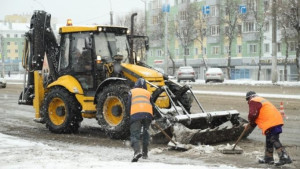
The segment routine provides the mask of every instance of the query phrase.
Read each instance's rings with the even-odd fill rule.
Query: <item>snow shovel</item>
[[[167,139],[175,145],[175,147],[172,145],[171,147],[175,148],[176,150],[180,150],[185,151],[189,149],[185,147],[185,145],[178,143],[175,142],[162,128],[155,122],[152,124],[157,128],[165,135]]]
[[[243,150],[241,149],[235,149],[236,146],[244,135],[250,126],[249,122],[246,127],[245,127],[243,131],[235,143],[233,147],[233,148],[228,149],[224,148],[221,152],[224,154],[239,154],[243,153]]]

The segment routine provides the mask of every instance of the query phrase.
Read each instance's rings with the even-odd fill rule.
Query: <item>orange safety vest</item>
[[[283,125],[284,123],[283,119],[280,113],[274,105],[267,100],[261,97],[255,97],[251,99],[251,101],[260,102],[262,105],[258,116],[255,121],[255,122],[262,131],[262,134],[265,134],[266,130],[267,130],[272,127],[280,125]]]
[[[132,97],[131,100],[131,108],[130,115],[134,115],[134,114],[142,112],[145,113],[150,113],[153,117],[153,111],[152,106],[150,102],[151,93],[148,91],[144,89],[140,88],[135,88],[131,90]]]

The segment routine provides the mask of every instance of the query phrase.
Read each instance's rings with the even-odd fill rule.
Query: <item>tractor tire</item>
[[[81,122],[83,120],[81,114],[81,107],[74,95],[67,90],[61,87],[55,87],[50,89],[50,90],[45,97],[42,106],[41,111],[42,117],[43,117],[46,124],[46,126],[51,132],[60,134],[61,133],[75,133],[77,132]]]
[[[130,134],[130,116],[127,107],[128,93],[130,90],[129,86],[123,83],[116,83],[108,85],[104,88],[102,92],[99,93],[97,101],[97,116],[98,122],[101,127],[110,138],[115,139],[127,139]]]

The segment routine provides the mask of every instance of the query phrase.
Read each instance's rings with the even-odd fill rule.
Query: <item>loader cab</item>
[[[127,29],[123,28],[107,27],[95,27],[94,29],[89,27],[90,31],[73,31],[77,29],[73,27],[70,32],[65,32],[61,33],[60,53],[59,64],[59,68],[58,72],[59,76],[70,75],[76,78],[80,83],[86,95],[94,95],[93,91],[94,92],[100,83],[104,80],[109,77],[116,76],[114,69],[115,65],[122,63],[128,63],[129,59],[129,47],[127,38],[126,33]],[[121,60],[120,57],[115,56],[121,56]]]
[[[70,75],[76,78],[80,83],[85,92],[91,91],[95,90],[96,86],[94,78],[94,66],[93,61],[92,48],[86,46],[86,38],[89,38],[90,36],[89,32],[85,32],[83,33],[73,33],[61,34],[61,56],[59,60],[59,76],[66,75]]]

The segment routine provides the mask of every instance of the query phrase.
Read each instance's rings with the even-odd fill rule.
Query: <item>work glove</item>
[[[151,124],[153,125],[156,124],[156,120],[152,120]]]

